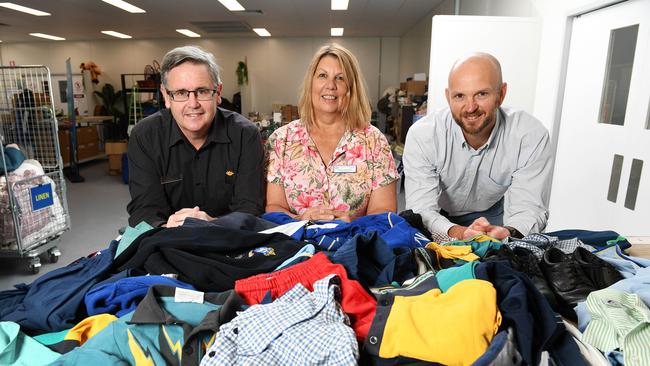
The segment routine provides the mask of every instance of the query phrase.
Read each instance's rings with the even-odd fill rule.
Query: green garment
[[[46,365],[58,359],[60,355],[21,332],[19,324],[12,322],[0,322],[0,365],[37,366],[42,365]]]

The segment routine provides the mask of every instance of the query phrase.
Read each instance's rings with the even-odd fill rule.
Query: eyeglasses
[[[177,102],[181,102],[189,100],[190,94],[194,93],[197,100],[202,101],[211,101],[217,90],[215,89],[199,88],[195,90],[187,90],[183,89],[175,90],[166,90],[167,93],[172,100]]]

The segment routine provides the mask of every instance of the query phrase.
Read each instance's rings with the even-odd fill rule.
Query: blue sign
[[[30,193],[32,206],[32,210],[36,211],[50,206],[54,204],[53,197],[52,187],[51,182],[47,184],[43,184],[35,187],[30,188]]]

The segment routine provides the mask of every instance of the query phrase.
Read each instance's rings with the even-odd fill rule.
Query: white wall
[[[438,15],[433,17],[429,76],[428,113],[430,114],[448,106],[444,93],[448,83],[448,74],[454,62],[463,55],[473,52],[487,52],[495,56],[500,62],[503,72],[503,79],[508,85],[508,91],[505,98],[504,106],[531,111],[535,102],[535,89],[537,78],[540,24],[535,17],[461,16]]]
[[[395,37],[393,38],[382,38],[381,43],[380,78],[380,83],[378,92],[380,93],[379,97],[382,97],[381,93],[389,87],[391,87],[399,85],[400,79],[399,73],[400,59],[400,38]],[[375,104],[373,104],[373,109],[375,109]]]
[[[453,15],[455,11],[455,0],[445,0],[411,29],[401,37],[400,52],[399,81],[405,81],[407,77],[412,77],[415,72],[429,72],[429,67],[431,47],[431,18],[436,15]],[[460,0],[460,6],[459,15],[503,16],[536,17],[538,13],[531,0]],[[449,39],[453,38],[453,34],[449,34]],[[477,49],[482,48],[477,43]]]
[[[429,14],[425,17],[401,37],[399,59],[400,63],[399,68],[399,81],[405,81],[407,77],[412,77],[414,73],[428,73],[431,44],[431,18],[435,15],[451,15],[454,11],[454,0],[445,0]],[[399,82],[398,84],[394,86],[399,86]]]
[[[495,16],[533,17],[537,16],[538,12],[531,0],[461,0],[460,5],[460,15],[472,15]]]
[[[214,53],[222,69],[223,95],[230,100],[238,90],[235,71],[238,61],[248,60],[252,110],[270,114],[273,103],[297,104],[299,87],[308,64],[315,51],[323,44],[334,41],[350,49],[358,58],[367,83],[371,105],[375,106],[379,94],[384,87],[398,82],[399,48],[399,38],[366,37],[362,38],[274,38],[267,39],[249,38],[182,40],[114,40],[79,42],[39,42],[16,44],[0,44],[2,66],[14,61],[16,65],[41,64],[48,66],[52,73],[65,73],[65,59],[70,57],[74,72],[79,72],[78,65],[83,62],[93,61],[99,65],[103,72],[99,84],[112,83],[118,90],[121,86],[120,73],[142,73],[145,65],[151,64],[154,59],[160,61],[166,52],[175,47],[190,44],[198,45]]]

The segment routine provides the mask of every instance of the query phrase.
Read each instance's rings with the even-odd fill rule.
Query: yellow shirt
[[[496,303],[496,291],[490,282],[476,279],[470,279],[459,282],[444,293],[437,288],[418,296],[395,296],[384,330],[378,356],[385,358],[404,356],[426,361],[441,363],[447,365],[469,365],[485,352],[501,323],[501,316]]]

